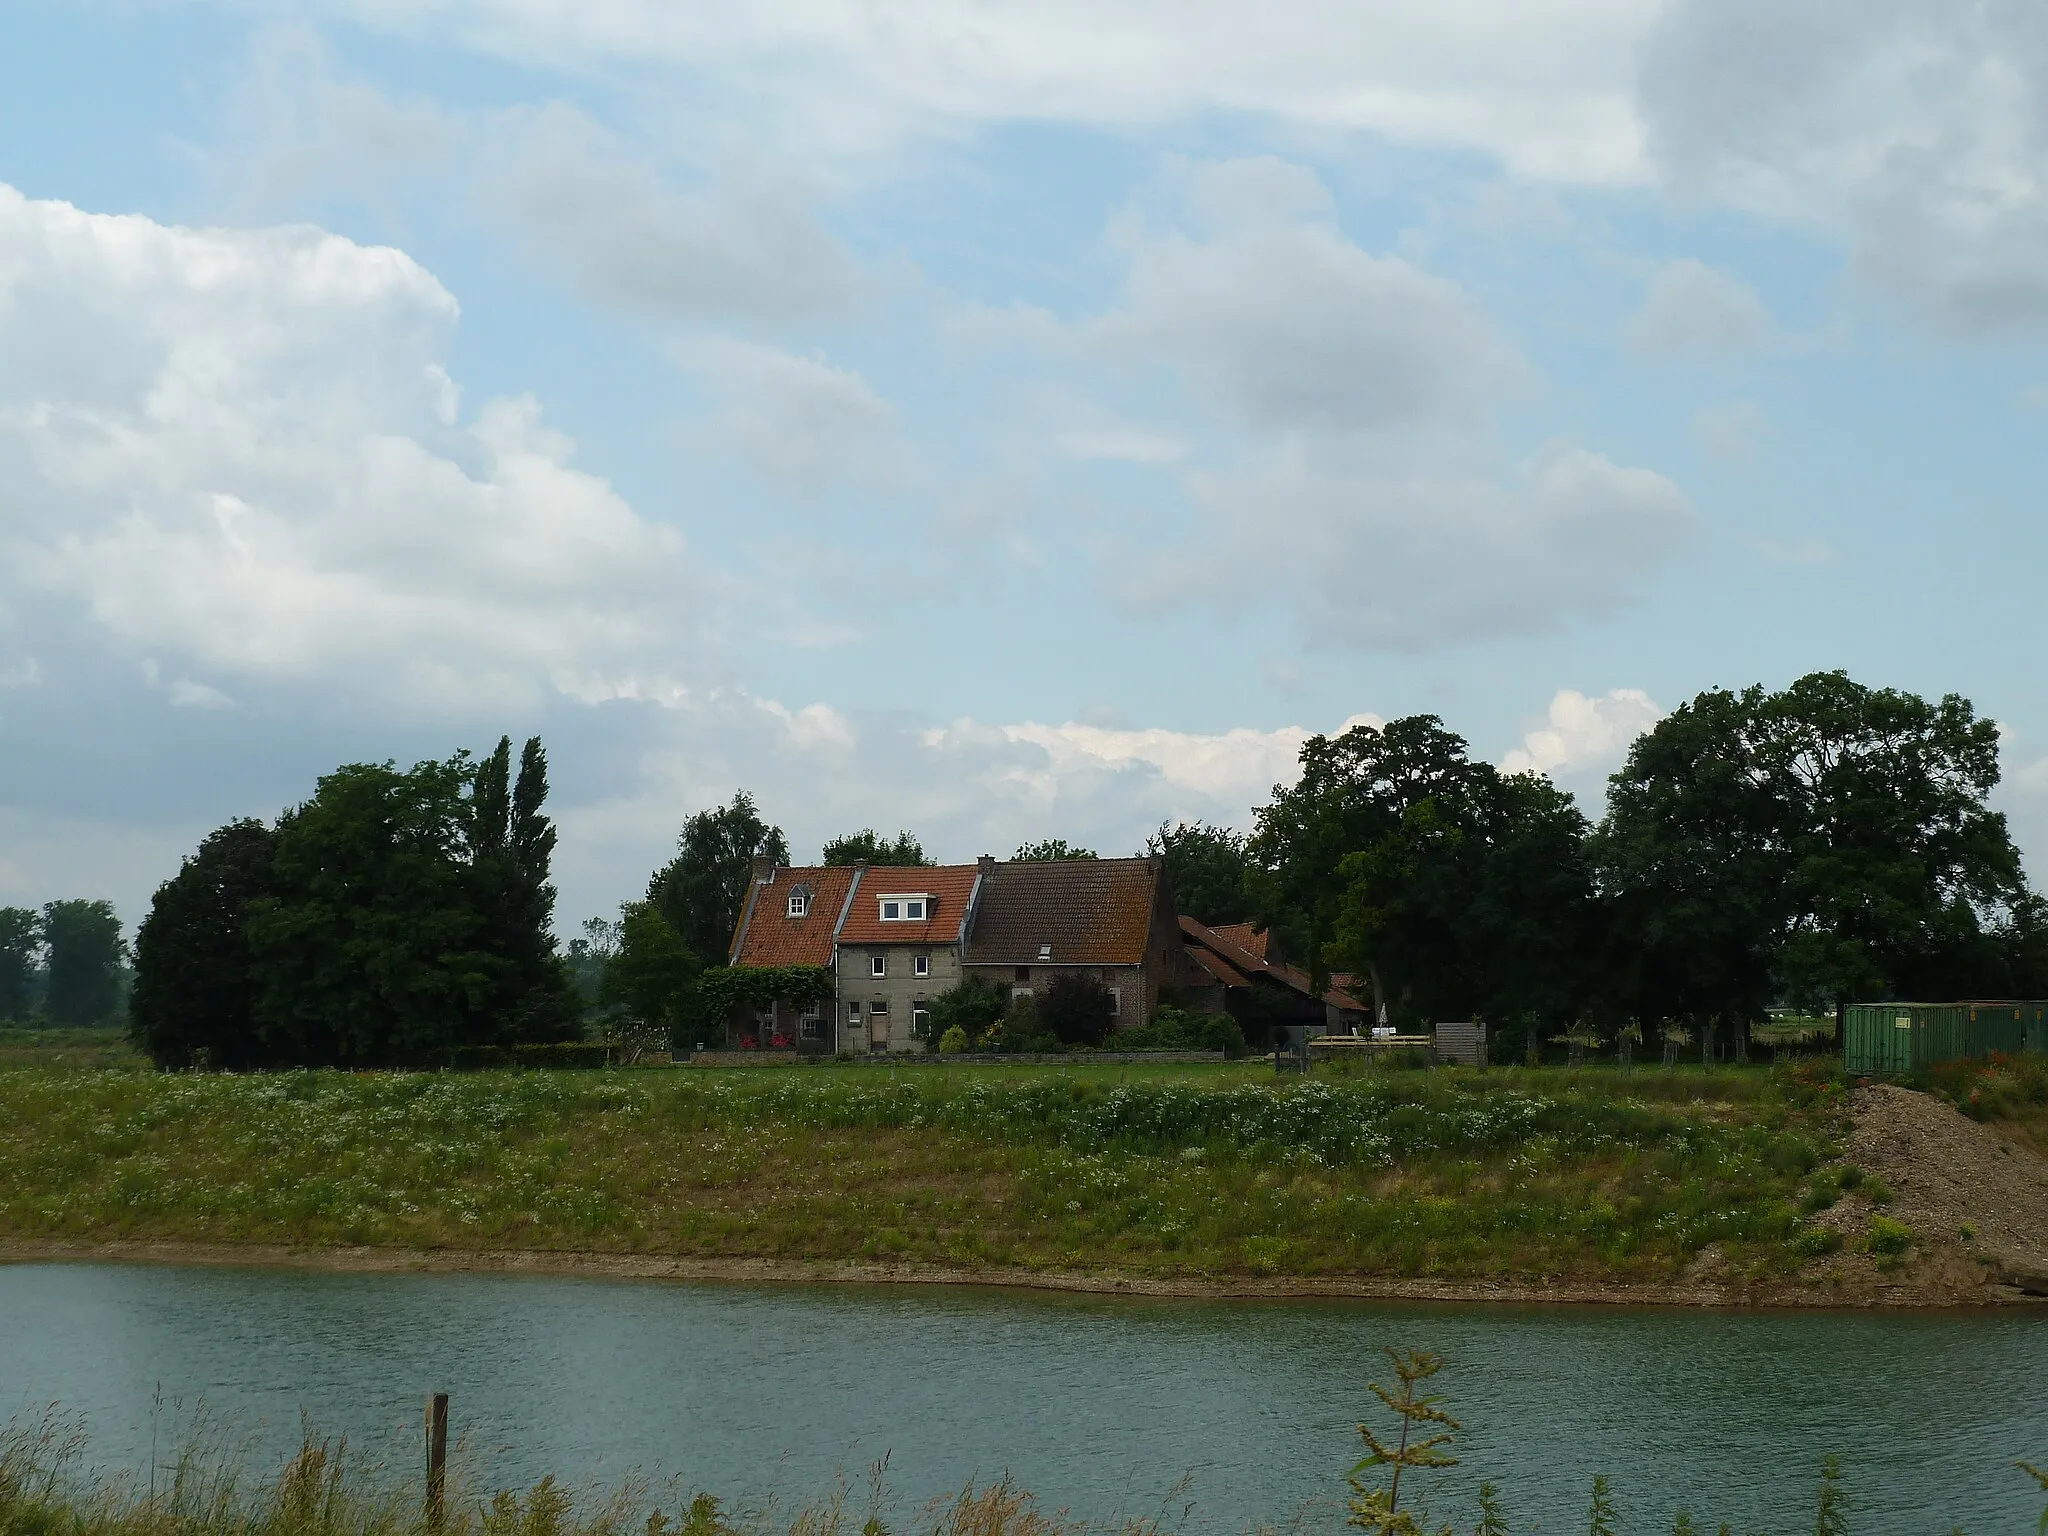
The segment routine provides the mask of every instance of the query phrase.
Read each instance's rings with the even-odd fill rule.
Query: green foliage
[[[618,950],[605,967],[603,1001],[620,1005],[647,1030],[672,1039],[693,1003],[695,985],[703,969],[702,963],[653,903],[639,902],[622,907]]]
[[[1813,1258],[1839,1251],[1843,1246],[1844,1240],[1840,1231],[1832,1228],[1811,1226],[1802,1230],[1794,1242],[1795,1251],[1805,1257]]]
[[[982,976],[969,976],[930,1001],[931,1029],[942,1040],[957,1028],[965,1042],[983,1036],[1004,1019],[1008,1008],[1008,999],[1003,988]]]
[[[1873,1255],[1882,1258],[1895,1258],[1904,1254],[1913,1242],[1913,1231],[1906,1224],[1882,1215],[1872,1215],[1865,1244],[1866,1250]]]
[[[1012,857],[1017,861],[1032,862],[1046,862],[1076,860],[1095,860],[1099,856],[1092,850],[1069,844],[1063,839],[1052,838],[1020,846]]]
[[[25,1021],[30,1017],[34,998],[37,964],[42,946],[42,924],[40,914],[30,908],[0,907],[0,1021]]]
[[[1589,1536],[1615,1536],[1614,1510],[1607,1477],[1596,1474],[1593,1481],[1591,1503],[1589,1515]]]
[[[1115,1001],[1108,987],[1092,975],[1077,971],[1061,971],[1034,997],[1038,1023],[1065,1045],[1099,1046],[1115,1025]]]
[[[527,741],[513,782],[509,737],[480,763],[463,754],[401,772],[392,765],[347,765],[320,779],[313,797],[268,828],[246,821],[219,830],[158,892],[138,943],[138,1037],[162,1065],[385,1065],[437,1061],[459,1047],[559,1040],[577,1034],[580,1008],[554,947],[549,869],[556,834],[543,809],[547,793],[545,758],[537,739]]]
[[[2041,949],[2044,916],[2025,886],[2004,819],[1985,804],[1999,777],[1996,727],[1953,694],[1933,704],[1908,693],[1864,688],[1839,671],[1801,677],[1783,692],[1710,690],[1681,706],[1636,742],[1610,786],[1609,812],[1593,848],[1613,916],[1613,953],[1627,1008],[1640,1016],[1759,1018],[1779,990],[1812,1012],[1858,996],[2023,996]]]
[[[1864,1198],[1874,1205],[1888,1205],[1894,1200],[1894,1194],[1888,1184],[1876,1175],[1868,1175],[1861,1179],[1861,1192]]]
[[[925,855],[920,839],[907,830],[900,830],[893,841],[883,839],[870,827],[830,840],[823,846],[822,863],[827,866],[849,866],[863,863],[874,866],[895,867],[925,867],[935,863]]]
[[[1848,1530],[1846,1490],[1842,1486],[1839,1458],[1829,1454],[1823,1461],[1816,1520],[1816,1536],[1845,1536]]]
[[[764,822],[751,795],[740,790],[729,806],[706,810],[690,817],[680,832],[676,857],[651,877],[646,899],[659,909],[693,952],[708,962],[727,959],[751,878],[753,861],[758,855],[785,865],[789,859],[788,843],[780,829]]]
[[[1444,1358],[1431,1352],[1385,1350],[1399,1383],[1397,1391],[1375,1382],[1368,1387],[1397,1417],[1400,1425],[1394,1444],[1387,1444],[1367,1423],[1357,1425],[1368,1454],[1350,1470],[1349,1481],[1352,1492],[1347,1523],[1374,1536],[1421,1536],[1422,1527],[1412,1511],[1400,1509],[1400,1485],[1404,1471],[1448,1468],[1458,1462],[1444,1450],[1461,1425],[1439,1406],[1443,1398],[1418,1394],[1417,1386],[1441,1370]],[[1367,1485],[1362,1474],[1380,1466],[1392,1469],[1386,1488]]]
[[[1223,1014],[1199,1014],[1171,1006],[1162,1006],[1154,1012],[1151,1024],[1131,1029],[1114,1031],[1104,1043],[1107,1048],[1117,1050],[1187,1050],[1220,1051],[1233,1060],[1242,1057],[1247,1049],[1243,1030],[1235,1019]]]
[[[704,970],[696,981],[693,1011],[696,1020],[712,1027],[721,1027],[742,1010],[765,1010],[779,1001],[801,1009],[833,998],[835,989],[833,974],[828,967],[792,966],[784,967],[715,967]]]
[[[1474,1536],[1509,1536],[1509,1527],[1499,1504],[1497,1488],[1490,1481],[1481,1483],[1478,1493],[1480,1512],[1479,1522],[1474,1531]]]
[[[126,956],[119,917],[109,901],[81,899],[49,902],[43,907],[40,934],[47,955],[44,1011],[53,1024],[66,1027],[85,1027],[110,1021],[120,1009],[122,985],[120,967]]]
[[[585,920],[578,936],[570,940],[566,948],[565,961],[573,986],[587,1008],[601,1005],[605,1000],[607,970],[623,941],[623,925],[597,916]]]
[[[1147,840],[1146,853],[1161,858],[1179,911],[1207,925],[1225,925],[1251,921],[1257,912],[1247,884],[1248,860],[1244,835],[1203,822],[1174,824],[1163,823]]]
[[[940,1053],[950,1055],[963,1053],[968,1049],[969,1041],[968,1032],[961,1026],[956,1024],[947,1028],[941,1036],[937,1047]]]
[[[158,889],[136,940],[137,980],[130,1002],[130,1032],[137,1046],[163,1067],[204,1066],[237,1071],[272,1064],[277,1058],[256,1022],[257,981],[249,938],[252,904],[275,893],[275,834],[259,820],[233,822],[208,835],[171,880]]]

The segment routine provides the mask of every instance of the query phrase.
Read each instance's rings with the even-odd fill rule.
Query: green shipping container
[[[1942,1062],[2031,1049],[2048,1049],[2048,1002],[1997,1000],[1935,1004],[1910,1002],[1852,1005],[1845,1011],[1844,1066],[1850,1072],[1872,1074],[1911,1074]]]

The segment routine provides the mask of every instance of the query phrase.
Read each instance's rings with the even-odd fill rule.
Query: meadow
[[[501,1249],[1042,1270],[1109,1270],[1149,1277],[1369,1276],[1667,1281],[1713,1244],[1728,1279],[1782,1278],[1815,1252],[1801,1196],[1841,1153],[1840,1088],[1807,1071],[1634,1068],[1375,1071],[1278,1080],[1261,1064],[951,1068],[162,1075],[61,1064],[0,1069],[0,1238]]]

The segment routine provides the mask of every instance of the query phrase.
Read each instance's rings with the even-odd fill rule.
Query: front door
[[[869,1018],[870,1046],[872,1052],[886,1052],[889,1045],[889,1018],[887,1012],[871,1008]]]

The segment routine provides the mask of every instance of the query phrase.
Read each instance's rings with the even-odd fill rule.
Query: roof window
[[[879,897],[879,920],[886,922],[910,921],[923,922],[929,917],[932,905],[932,899],[929,894],[898,894]]]
[[[1049,942],[1039,946],[1038,959],[1042,962],[1051,961],[1053,948]]]

